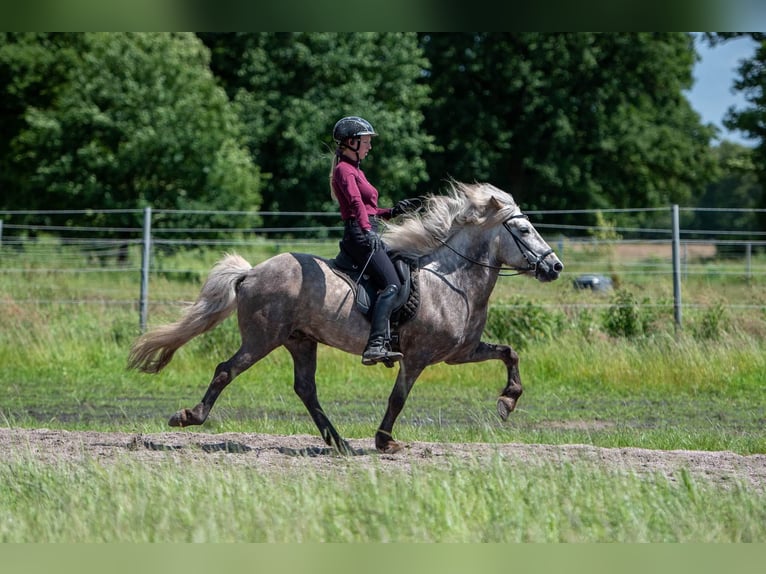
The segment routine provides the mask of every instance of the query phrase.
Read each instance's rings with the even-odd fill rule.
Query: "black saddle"
[[[416,316],[419,305],[419,286],[418,277],[419,269],[416,262],[395,253],[389,253],[402,285],[397,295],[395,306],[390,319],[392,342],[392,347],[395,342],[395,334],[398,327]],[[377,294],[377,289],[368,274],[363,271],[342,248],[336,257],[328,262],[333,271],[348,283],[354,294],[356,306],[369,321],[371,314]]]

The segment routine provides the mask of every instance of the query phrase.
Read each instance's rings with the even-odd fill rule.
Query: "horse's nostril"
[[[555,271],[559,273],[563,271],[564,267],[562,263],[560,262],[556,262],[553,267]]]

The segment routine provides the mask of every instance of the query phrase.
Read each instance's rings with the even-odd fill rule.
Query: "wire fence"
[[[0,211],[0,283],[6,286],[0,302],[17,305],[51,303],[67,305],[119,305],[137,309],[142,330],[146,325],[150,305],[177,303],[177,298],[159,285],[162,280],[187,277],[196,291],[200,275],[208,271],[212,258],[225,251],[247,251],[253,263],[284,251],[302,251],[332,258],[336,254],[343,229],[337,214],[320,212],[270,212],[147,210]],[[681,221],[703,211],[714,219],[726,220],[741,213],[754,214],[754,210],[668,207],[662,208],[598,211],[600,215],[631,216],[665,224],[619,225],[561,223],[557,221],[592,220],[596,210],[549,211],[528,211],[529,218],[565,262],[564,280],[584,289],[599,290],[616,278],[626,281],[645,277],[675,285],[673,302],[647,302],[643,305],[674,306],[678,324],[681,320],[681,309],[692,309],[710,305],[710,301],[681,299],[682,284],[697,278],[715,278],[748,286],[755,295],[746,301],[739,295],[723,304],[732,309],[766,309],[758,294],[766,279],[766,231],[731,228],[685,229]],[[597,307],[609,304],[603,300],[548,303],[550,305]],[[55,278],[75,276],[86,278],[76,286]],[[97,282],[86,279],[95,276],[109,278]],[[317,225],[297,225],[306,221],[316,221]],[[44,291],[32,286],[45,283]],[[604,282],[594,285],[594,278]]]

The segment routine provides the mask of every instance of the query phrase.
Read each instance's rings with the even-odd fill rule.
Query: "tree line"
[[[360,115],[371,121],[380,135],[362,168],[381,193],[381,204],[443,190],[447,179],[487,181],[507,191],[527,210],[572,210],[663,206],[673,203],[692,206],[766,207],[762,191],[766,178],[765,38],[752,34],[759,47],[742,68],[735,88],[748,94],[748,108],[730,111],[726,126],[743,130],[754,142],[753,149],[726,142],[715,146],[716,127],[704,124],[683,93],[692,86],[696,58],[695,35],[685,33],[0,33],[0,209],[130,209],[135,208],[321,212],[336,211],[329,194],[328,177],[334,145],[331,136],[334,121],[346,115]],[[733,34],[707,34],[697,40],[715,44],[732,40]],[[754,230],[764,222],[739,214],[737,224]],[[167,217],[168,226],[181,223],[182,214]],[[295,224],[318,223],[309,214]]]

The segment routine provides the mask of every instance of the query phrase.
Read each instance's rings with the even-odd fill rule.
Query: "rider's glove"
[[[375,231],[371,230],[367,230],[365,233],[365,237],[367,241],[369,247],[371,251],[378,251],[381,247],[381,239]]]
[[[395,204],[391,211],[391,216],[394,217],[419,209],[422,205],[422,200],[419,198],[414,198],[412,199],[404,199],[400,201]]]

